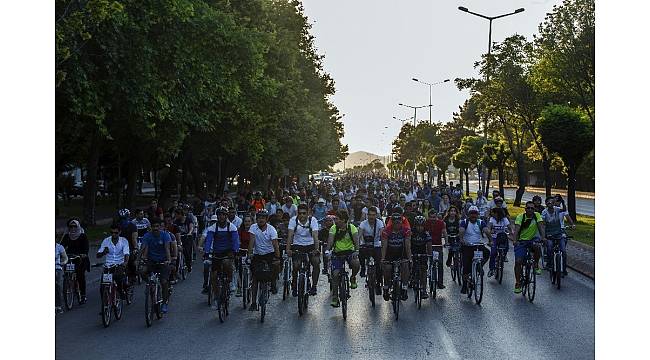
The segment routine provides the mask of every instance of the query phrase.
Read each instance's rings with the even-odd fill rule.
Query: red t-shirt
[[[442,245],[442,232],[445,228],[445,224],[441,219],[436,220],[432,220],[428,219],[425,223],[425,229],[428,231],[432,238],[432,245]]]
[[[240,229],[239,231],[240,249],[248,249],[250,238],[250,233],[251,232]]]
[[[264,199],[255,200],[255,198],[252,202],[251,200],[251,206],[252,206],[257,210],[255,211],[259,211],[265,208],[265,203]]]

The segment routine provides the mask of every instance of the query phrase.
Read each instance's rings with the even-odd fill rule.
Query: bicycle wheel
[[[265,318],[266,308],[266,304],[268,297],[268,285],[265,281],[265,283],[260,283],[260,285],[258,301],[260,308],[260,312],[261,316],[260,320],[263,324]]]
[[[243,308],[246,309],[247,307],[247,303],[249,302],[250,298],[248,280],[248,271],[245,269],[243,269],[242,274],[241,289],[242,287],[242,296]]]
[[[152,323],[153,316],[154,298],[153,292],[150,287],[151,286],[147,285],[145,291],[145,318],[147,327],[150,327]]]
[[[289,296],[290,288],[290,283],[289,279],[291,268],[290,270],[287,264],[285,264],[285,267],[283,271],[283,296],[282,300],[284,301]]]
[[[209,307],[210,306],[211,307],[213,299],[213,286],[211,281],[209,281],[208,288],[208,297],[207,302]],[[211,275],[212,274],[208,275],[211,276]]]
[[[154,305],[155,313],[157,319],[161,319],[163,315],[161,307],[162,303],[162,288],[159,282],[156,286],[155,297],[155,301]]]
[[[114,304],[113,308],[115,317],[116,320],[120,320],[122,318],[123,308],[123,301],[119,295],[118,291],[117,290],[117,285],[114,285],[114,288],[112,296],[114,300]]]
[[[436,261],[435,260],[431,266],[430,283],[430,293],[431,299],[435,299],[437,294],[438,276],[438,262]]]
[[[179,270],[181,277],[182,280],[185,280],[187,275],[186,270],[184,255],[179,252]]]
[[[457,274],[456,269],[457,265],[456,258],[455,254],[452,254],[452,261],[451,272],[452,282],[456,283],[456,276]]]
[[[111,311],[110,294],[110,290],[109,286],[103,286],[102,289],[102,323],[105,328],[109,326],[111,321],[111,315],[112,317]]]
[[[562,268],[562,261],[563,261],[561,252],[559,252],[555,254],[554,265],[554,270],[555,280],[556,286],[558,290],[561,288]]]
[[[298,308],[299,316],[302,316],[304,312],[305,293],[305,277],[304,273],[301,272],[298,276],[297,290],[298,292]]]
[[[217,298],[218,316],[221,323],[225,321],[227,314],[227,291],[228,291],[223,281],[221,282],[220,283],[220,288],[218,292]]]
[[[343,274],[340,279],[339,286],[339,297],[341,305],[343,317],[344,321],[347,320],[347,304],[348,292],[347,288],[348,278],[346,274]]]
[[[483,294],[483,287],[484,275],[482,267],[480,262],[477,262],[475,270],[474,287],[474,296],[475,302],[478,306],[481,303]]]
[[[64,299],[64,303],[66,310],[71,310],[73,306],[74,300],[74,292],[73,287],[74,283],[72,280],[70,275],[64,275],[63,287]]]
[[[497,256],[496,276],[497,279],[499,284],[502,284],[503,275],[504,267],[503,256],[500,252]]]
[[[375,269],[371,267],[367,267],[367,275],[366,279],[368,292],[369,299],[372,307],[375,307],[375,288],[376,284],[375,275]]]
[[[527,294],[528,300],[532,303],[535,297],[536,289],[536,274],[532,264],[527,269],[527,276],[528,280],[527,285]]]

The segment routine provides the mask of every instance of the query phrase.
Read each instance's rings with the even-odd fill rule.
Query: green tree
[[[567,169],[568,197],[568,209],[572,218],[576,219],[575,192],[576,172],[581,163],[594,147],[594,137],[593,128],[587,115],[570,107],[563,105],[551,105],[544,109],[540,120],[538,123],[538,130],[546,146],[551,150],[559,154],[563,161]]]

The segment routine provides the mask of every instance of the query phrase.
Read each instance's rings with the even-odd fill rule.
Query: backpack
[[[477,219],[477,225],[479,226],[481,237],[484,237],[483,231],[482,230],[483,224],[481,219]],[[465,221],[460,222],[459,227],[461,227],[465,229],[467,229],[469,221],[468,219],[463,220]]]
[[[312,216],[310,216],[308,217],[309,231],[310,236],[312,232],[311,222],[312,220]],[[299,225],[298,218],[297,216],[296,219],[296,226],[294,228],[294,236]],[[301,225],[301,227],[305,227],[303,226]]]
[[[210,245],[210,251],[213,252],[215,241],[215,236],[218,231],[219,227],[218,223],[216,224],[215,225],[215,229],[212,242]],[[225,227],[226,227],[229,238],[229,239],[232,243],[232,232],[228,229],[230,229],[231,222],[228,220],[226,220],[227,223]]]

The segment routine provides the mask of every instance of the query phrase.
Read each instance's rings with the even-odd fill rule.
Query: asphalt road
[[[187,358],[200,359],[339,358],[343,357],[392,359],[403,358],[483,359],[487,358],[574,359],[593,359],[595,355],[594,310],[594,282],[572,271],[559,290],[552,288],[546,272],[539,278],[535,302],[531,304],[520,295],[513,294],[512,251],[502,286],[491,279],[486,282],[483,302],[479,307],[459,293],[459,286],[450,283],[449,271],[444,272],[447,289],[439,290],[436,301],[424,300],[421,310],[416,309],[411,291],[407,303],[402,305],[399,321],[395,321],[390,304],[379,297],[376,308],[371,308],[361,278],[359,288],[352,291],[347,322],[342,319],[341,309],[330,307],[326,277],[320,278],[318,295],[311,299],[308,313],[302,318],[298,316],[295,297],[283,302],[280,294],[271,296],[265,323],[259,322],[259,313],[241,309],[241,298],[233,298],[234,303],[227,321],[221,325],[215,312],[207,308],[206,297],[200,294],[202,274],[195,271],[187,280],[176,285],[170,303],[170,311],[162,320],[155,320],[152,328],[146,328],[144,319],[143,286],[137,287],[135,303],[125,308],[122,320],[112,322],[109,328],[103,328],[99,314],[98,267],[91,272],[87,304],[56,317],[56,359],[170,359]]]
[[[582,215],[595,216],[595,199],[576,198],[576,212]],[[526,191],[521,199],[524,201],[531,201],[534,195],[539,195],[544,199],[545,199],[544,193],[535,193]],[[507,188],[504,189],[505,193],[505,197],[508,199],[514,199],[516,195],[516,189]],[[470,191],[473,198],[475,199],[478,186],[477,182],[475,180],[474,182],[470,181],[469,186]],[[560,192],[566,201],[566,191]]]

